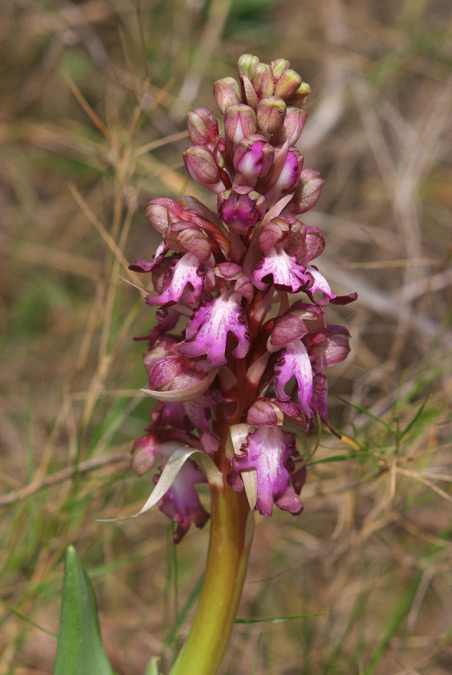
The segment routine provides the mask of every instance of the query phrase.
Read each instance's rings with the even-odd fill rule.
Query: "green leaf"
[[[98,675],[114,675],[102,644],[97,613],[97,604],[93,588],[89,577],[83,567],[73,546],[68,546],[65,555],[65,565],[58,645],[54,669],[54,675],[86,675],[90,673]]]
[[[159,657],[153,657],[149,662],[147,665],[144,675],[160,675],[159,671],[158,666]]]

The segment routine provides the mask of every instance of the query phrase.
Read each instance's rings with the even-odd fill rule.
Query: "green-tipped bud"
[[[220,177],[220,171],[211,152],[207,149],[201,146],[190,146],[183,153],[185,165],[187,172],[192,179],[200,185],[211,191],[218,193],[220,191],[225,189]]]
[[[289,104],[298,106],[299,107],[303,104],[307,97],[311,92],[310,84],[302,82],[300,86],[290,98],[289,100],[286,99]]]
[[[279,131],[282,127],[285,119],[286,111],[286,105],[282,98],[275,96],[269,96],[261,100],[257,108],[257,122],[259,131],[268,138],[273,134]]]
[[[275,84],[275,94],[286,100],[290,99],[295,93],[298,89],[302,83],[302,79],[300,75],[295,71],[291,69],[286,69],[283,73],[278,79]]]
[[[240,104],[241,100],[241,95],[240,86],[234,78],[230,77],[226,77],[216,81],[214,84],[214,96],[218,107],[223,116],[230,105]]]
[[[209,146],[213,146],[217,141],[219,134],[217,121],[212,113],[208,109],[202,108],[195,108],[187,113],[187,125],[190,138],[195,145]]]
[[[264,63],[260,63],[253,67],[251,74],[251,81],[259,99],[273,95],[274,85],[273,75],[270,66]]]
[[[290,63],[287,59],[280,58],[272,61],[270,65],[275,81],[279,79],[284,72],[290,67]]]
[[[254,55],[248,54],[244,54],[239,57],[238,63],[238,69],[240,76],[246,76],[250,78],[252,68],[256,66],[260,62],[258,57]]]

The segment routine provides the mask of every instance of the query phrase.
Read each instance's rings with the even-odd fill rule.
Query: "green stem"
[[[197,609],[189,636],[178,658],[169,675],[214,675],[219,667],[226,649],[243,588],[254,527],[253,516],[244,493],[236,493],[226,484],[223,488],[211,487],[211,519],[209,548],[205,573]]]

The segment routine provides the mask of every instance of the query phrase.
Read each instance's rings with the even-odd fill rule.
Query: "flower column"
[[[151,273],[155,292],[146,296],[147,305],[159,306],[156,324],[146,338],[148,344],[144,359],[150,387],[144,391],[161,403],[153,410],[151,425],[132,448],[132,464],[139,476],[158,463],[156,482],[159,508],[177,524],[175,542],[180,541],[192,523],[202,528],[209,516],[199,501],[195,485],[208,481],[211,493],[211,531],[208,558],[200,599],[190,634],[171,675],[213,675],[219,666],[227,644],[243,586],[252,534],[252,510],[271,517],[274,505],[297,515],[304,508],[299,495],[307,473],[296,447],[294,434],[281,428],[286,421],[309,433],[318,419],[328,425],[325,368],[343,360],[349,351],[349,335],[345,327],[328,325],[323,309],[328,303],[345,304],[355,299],[356,294],[337,297],[312,261],[321,254],[326,243],[320,229],[305,224],[297,217],[312,208],[318,200],[323,182],[315,170],[303,167],[303,158],[295,146],[307,117],[300,107],[311,89],[283,58],[266,65],[255,56],[243,55],[239,60],[239,82],[229,77],[215,82],[214,95],[224,120],[224,132],[211,112],[201,107],[188,113],[188,131],[193,144],[183,153],[187,172],[201,186],[217,194],[216,213],[192,197],[153,199],[146,208],[147,219],[164,238],[151,263],[140,258],[130,267],[137,272]]]

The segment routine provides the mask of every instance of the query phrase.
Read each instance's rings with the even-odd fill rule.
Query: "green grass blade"
[[[54,670],[54,675],[79,675],[91,673],[98,675],[114,675],[102,644],[97,613],[97,604],[93,588],[88,575],[84,569],[73,546],[69,546],[66,550],[59,637]]]
[[[4,606],[7,610],[31,626],[43,632],[47,635],[53,638],[57,639],[57,635],[51,631],[38,624],[16,609],[11,605],[5,601],[0,597],[0,604]]]
[[[329,612],[320,612],[316,613],[309,613],[298,615],[286,616],[269,618],[255,619],[235,619],[234,623],[239,624],[273,623],[282,623],[297,619],[318,616],[324,616],[329,614]]]

